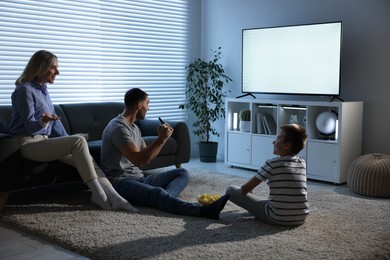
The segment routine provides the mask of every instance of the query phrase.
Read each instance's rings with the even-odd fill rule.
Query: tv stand
[[[273,143],[277,138],[280,126],[292,123],[297,123],[305,127],[308,137],[306,146],[298,155],[305,158],[307,169],[307,178],[317,180],[340,184],[346,182],[349,167],[353,161],[361,155],[361,149],[363,118],[363,102],[356,101],[350,102],[311,101],[297,100],[280,100],[256,98],[258,99],[246,98],[242,99],[226,98],[225,121],[225,164],[228,165],[257,170],[264,164],[266,160],[275,157]],[[320,114],[331,111],[337,113],[335,133],[330,135],[325,135],[317,129],[317,119]],[[251,110],[250,132],[240,131],[240,122],[237,118],[241,110]]]
[[[242,95],[241,95],[235,98],[238,98],[236,99],[242,98],[248,96],[250,96],[254,98],[255,99],[257,98],[251,93],[247,93]]]
[[[338,96],[330,96],[330,102],[332,102],[336,99],[342,102],[343,102],[345,101]]]

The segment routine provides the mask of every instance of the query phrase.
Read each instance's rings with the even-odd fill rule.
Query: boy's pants
[[[230,185],[232,186],[229,186],[226,192],[231,194],[230,201],[231,201],[237,205],[245,209],[252,214],[257,218],[264,222],[271,224],[273,224],[273,223],[269,218],[266,213],[266,205],[268,202],[268,200],[261,199],[256,197],[250,193],[249,193],[245,195],[242,193],[241,188],[235,185]]]

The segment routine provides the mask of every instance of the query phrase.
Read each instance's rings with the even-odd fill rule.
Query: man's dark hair
[[[129,108],[136,104],[145,100],[148,96],[148,94],[142,90],[138,88],[132,88],[126,92],[124,99],[125,106]]]
[[[304,147],[306,143],[307,137],[306,131],[305,128],[297,124],[291,124],[287,125],[283,125],[279,128],[285,132],[284,142],[291,142],[292,144],[292,148],[291,150],[294,154],[298,154]]]

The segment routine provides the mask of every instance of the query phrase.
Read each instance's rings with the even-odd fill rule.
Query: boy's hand
[[[252,193],[252,190],[260,184],[261,182],[262,181],[255,177],[252,177],[249,181],[241,186],[241,190],[243,194]]]

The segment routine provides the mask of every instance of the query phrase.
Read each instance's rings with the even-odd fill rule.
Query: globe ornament
[[[336,121],[338,120],[337,113],[334,111],[327,111],[319,114],[316,119],[316,126],[319,132],[323,135],[329,138],[329,136],[333,135],[335,133],[337,125]]]

